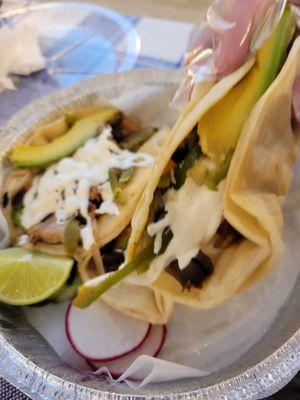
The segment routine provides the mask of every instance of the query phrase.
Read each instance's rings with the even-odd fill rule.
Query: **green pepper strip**
[[[67,223],[64,230],[63,235],[63,244],[66,251],[68,255],[74,255],[78,247],[78,243],[80,238],[80,225],[78,220],[74,219],[70,219]]]
[[[86,308],[96,300],[109,289],[121,281],[126,277],[138,269],[140,265],[146,261],[150,260],[154,257],[153,246],[153,240],[147,247],[138,254],[135,258],[122,268],[117,271],[102,281],[97,285],[93,286],[81,286],[78,291],[78,293],[73,302],[74,305],[80,308]]]
[[[192,167],[201,154],[201,150],[197,143],[192,149],[188,155],[186,157],[180,166],[175,172],[175,177],[176,183],[175,188],[178,189],[183,185],[186,179],[187,174],[188,170]]]
[[[130,167],[122,172],[120,176],[119,181],[121,183],[128,183],[131,179],[134,173],[135,169],[135,167]]]
[[[226,178],[230,165],[234,150],[230,150],[230,151],[227,156],[223,163],[218,166],[215,170],[209,172],[204,181],[204,183],[207,187],[208,189],[212,190],[216,190],[217,187],[220,182],[225,178]]]
[[[23,203],[21,201],[13,206],[12,213],[11,215],[12,219],[14,225],[17,226],[21,225],[22,215],[24,207]]]
[[[137,132],[131,133],[128,139],[123,141],[124,142],[120,143],[121,147],[128,150],[136,150],[147,140],[155,133],[159,130],[156,128],[147,128],[145,129]]]
[[[124,205],[126,201],[123,191],[118,178],[116,170],[114,168],[110,168],[112,169],[109,169],[109,180],[113,194],[113,197],[114,201],[118,202],[119,204]]]

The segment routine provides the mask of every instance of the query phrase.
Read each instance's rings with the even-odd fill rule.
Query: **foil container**
[[[194,378],[159,384],[152,384],[137,390],[131,389],[124,384],[117,384],[110,381],[105,377],[99,377],[72,369],[61,361],[48,344],[27,322],[21,309],[0,305],[0,375],[16,386],[35,400],[47,399],[74,400],[139,400],[143,398],[154,400],[175,400],[188,399],[219,400],[260,399],[272,394],[287,384],[300,368],[300,315],[299,310],[300,280],[298,280],[288,301],[271,328],[258,343],[229,367],[203,378]],[[177,72],[144,70],[125,73],[100,76],[84,81],[67,90],[55,93],[31,103],[14,116],[2,132],[0,138],[0,160],[1,162],[13,144],[26,139],[36,127],[47,122],[62,112],[77,105],[86,105],[92,103],[100,94],[110,100],[112,96],[142,87],[167,89],[171,100],[178,86],[179,76]],[[295,171],[295,178],[286,206],[286,224],[293,234],[291,239],[297,248],[297,238],[300,232],[300,215],[297,219],[297,208],[300,203],[300,164]]]

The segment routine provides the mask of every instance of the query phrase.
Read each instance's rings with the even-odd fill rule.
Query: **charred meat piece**
[[[155,210],[153,222],[156,222],[164,218],[167,213],[167,211],[166,211],[164,206],[161,206],[156,209],[158,210]]]
[[[33,243],[39,242],[51,244],[58,244],[62,243],[65,226],[64,224],[58,224],[56,220],[54,215],[51,215],[41,222],[31,227],[28,231],[29,240]]]
[[[9,197],[8,192],[6,192],[3,194],[2,201],[2,207],[4,208],[8,205],[9,201]]]
[[[177,260],[175,260],[167,267],[166,272],[175,278],[182,286],[183,290],[189,290],[193,287],[200,288],[202,287],[203,283],[213,272],[214,268],[211,259],[204,254],[200,250],[198,253],[183,270],[180,269]]]
[[[188,147],[184,145],[182,145],[173,153],[172,158],[172,160],[177,164],[181,163],[186,157],[188,155],[189,151]]]
[[[156,222],[164,217],[166,213],[164,206],[161,190],[156,190],[153,199],[150,209],[147,224],[148,225],[153,222]]]
[[[120,113],[120,114],[116,120],[112,125],[112,132],[113,136],[117,143],[121,142],[127,138],[134,132],[136,132],[142,130],[142,127],[139,122]]]
[[[184,161],[191,151],[195,146],[198,142],[197,126],[195,126],[188,136],[181,144],[173,154],[171,158],[177,164],[179,164]]]
[[[101,194],[99,188],[93,186],[90,188],[89,197],[89,212],[91,212],[99,208],[102,202],[102,199]]]
[[[142,128],[141,124],[137,121],[131,118],[123,116],[122,125],[121,123],[122,130],[125,136],[126,137],[132,133],[138,131],[142,130]]]
[[[124,252],[120,250],[114,250],[114,251],[104,254],[102,254],[102,259],[105,270],[105,272],[109,272],[116,271],[124,261],[125,259]]]
[[[243,237],[238,231],[234,228],[225,220],[224,220],[219,227],[216,234],[214,242],[214,247],[216,248],[225,249],[229,247],[231,245],[240,241]]]

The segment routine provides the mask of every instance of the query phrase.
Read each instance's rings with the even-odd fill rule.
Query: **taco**
[[[194,94],[173,129],[152,168],[152,173],[132,219],[130,236],[124,266],[92,287],[82,287],[74,303],[84,307],[99,296],[106,296],[112,289],[117,297],[117,286],[120,281],[148,287],[176,302],[199,308],[210,308],[218,305],[267,275],[279,262],[283,251],[282,232],[283,224],[282,207],[284,198],[289,186],[296,157],[297,139],[292,123],[292,99],[294,82],[300,72],[300,39],[294,36],[296,23],[293,8],[286,6],[277,25],[254,57],[234,72],[217,81],[205,94]]]
[[[150,127],[145,128],[135,119],[110,106],[75,109],[36,130],[26,143],[16,145],[9,154],[9,164],[6,169],[2,187],[2,210],[8,225],[10,236],[10,245],[36,252],[72,257],[76,262],[81,280],[85,281],[116,269],[124,262],[124,255],[131,230],[130,223],[134,210],[146,183],[154,160],[169,132],[168,128],[158,129]],[[144,302],[156,304],[156,300],[152,300],[153,292],[150,288],[138,289],[138,297]],[[160,315],[152,317],[155,321],[160,319]]]

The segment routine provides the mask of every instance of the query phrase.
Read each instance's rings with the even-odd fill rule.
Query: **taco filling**
[[[146,190],[133,219],[133,231],[128,246],[126,263],[118,270],[96,284],[80,288],[75,304],[80,307],[85,307],[113,286],[123,280],[132,283],[156,287],[156,283],[163,273],[169,275],[179,283],[182,291],[187,292],[194,288],[199,289],[214,275],[214,269],[216,264],[227,250],[238,248],[247,238],[224,216],[224,199],[228,176],[240,137],[246,122],[258,102],[278,76],[287,58],[295,30],[295,17],[291,7],[287,6],[276,28],[258,51],[252,68],[217,101],[205,112],[201,115],[189,131],[184,133],[180,142],[175,133],[161,153],[170,153],[160,163],[161,173],[152,179]],[[157,286],[164,293],[172,290],[165,277],[163,284]],[[193,98],[194,110],[190,107],[192,115],[196,114],[197,102]],[[143,229],[139,229],[142,224],[146,221]],[[180,132],[180,122],[176,128]],[[207,100],[204,96],[203,103]]]
[[[144,129],[135,121],[125,116],[116,109],[107,110],[103,121],[103,111],[80,118],[68,113],[64,118],[69,127],[68,131],[59,137],[46,143],[37,145],[35,139],[42,140],[37,134],[29,144],[16,146],[10,156],[11,164],[24,168],[14,169],[6,176],[2,198],[2,206],[9,218],[11,227],[17,234],[14,240],[22,245],[63,245],[68,255],[81,247],[87,252],[96,243],[95,232],[98,223],[104,215],[117,216],[123,212],[130,198],[126,199],[126,190],[132,181],[137,170],[149,168],[154,160],[152,155],[138,149],[157,131],[153,129]],[[69,136],[65,145],[63,138]],[[82,137],[78,139],[78,131]]]

